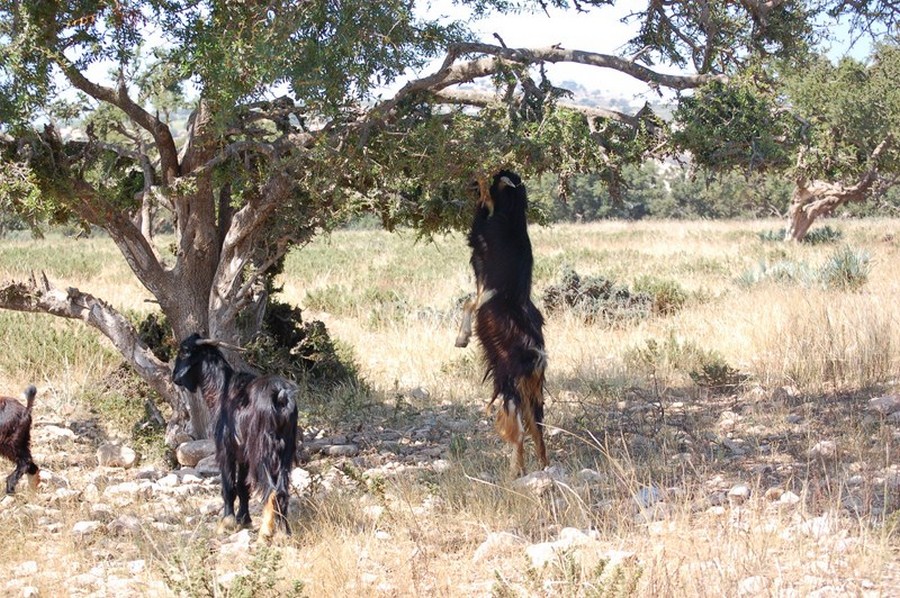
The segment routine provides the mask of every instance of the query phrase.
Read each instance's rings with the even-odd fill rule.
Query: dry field
[[[247,532],[217,537],[217,479],[174,472],[157,447],[136,443],[131,428],[142,415],[141,401],[102,384],[120,364],[110,344],[80,323],[0,311],[0,393],[17,395],[28,382],[39,386],[33,450],[48,474],[39,491],[21,490],[0,502],[0,595],[428,596],[900,596],[900,275],[900,238],[896,219],[828,222],[841,238],[817,244],[787,245],[766,238],[781,222],[647,222],[533,227],[536,299],[568,269],[652,292],[656,312],[634,317],[614,313],[592,318],[565,308],[547,315],[549,470],[517,481],[508,474],[508,450],[491,430],[477,342],[464,349],[454,348],[460,301],[474,287],[462,234],[418,242],[412,233],[340,231],[289,256],[282,276],[283,300],[303,307],[305,320],[320,319],[357,366],[362,383],[323,391],[311,387],[304,397],[305,463],[297,472],[291,519],[295,534],[268,547],[254,544]],[[0,282],[43,269],[57,286],[77,286],[137,316],[153,309],[107,239],[0,242]],[[95,454],[98,444],[111,441],[134,445],[145,455],[135,469],[99,468]],[[856,274],[842,286],[832,273]],[[850,255],[840,269],[829,262]],[[853,271],[867,255],[867,271]]]

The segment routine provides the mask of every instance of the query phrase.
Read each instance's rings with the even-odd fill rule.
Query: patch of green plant
[[[129,365],[122,363],[101,380],[84,398],[91,410],[106,425],[120,433],[129,435],[133,449],[138,452],[143,460],[153,461],[164,457],[168,453],[165,441],[165,421],[162,410],[168,410],[168,406],[162,404],[158,395]]]
[[[851,249],[849,246],[844,246],[831,255],[821,267],[818,272],[818,279],[825,287],[833,289],[854,291],[859,289],[868,281],[868,277],[871,270],[871,262],[868,253]]]
[[[800,242],[809,245],[815,245],[831,243],[835,243],[843,238],[843,232],[839,229],[834,228],[829,225],[826,225],[819,228],[811,229],[806,234]],[[785,227],[780,229],[772,229],[759,232],[757,236],[762,242],[781,242],[785,241],[786,231]]]
[[[746,381],[748,376],[729,365],[721,356],[714,352],[710,352],[705,355],[703,362],[689,372],[690,379],[700,387],[720,392],[726,392],[734,389]]]
[[[667,279],[662,279],[646,275],[635,280],[633,287],[636,293],[647,295],[651,298],[654,313],[662,315],[671,315],[680,310],[688,300],[688,294],[678,282]]]
[[[277,548],[270,546],[262,546],[257,548],[253,559],[247,568],[249,573],[235,577],[226,595],[235,598],[249,598],[273,596],[290,596],[298,598],[305,595],[305,584],[299,580],[294,580],[289,589],[278,583],[279,572],[283,559],[282,551]]]
[[[588,323],[598,322],[610,325],[629,323],[646,317],[652,313],[653,299],[646,293],[635,292],[606,278],[593,276],[582,277],[571,268],[566,268],[561,275],[560,282],[549,286],[545,289],[542,298],[547,314],[567,310],[576,314]]]
[[[758,268],[745,271],[735,279],[735,283],[742,288],[748,288],[764,282],[772,282],[780,284],[795,284],[809,286],[816,278],[816,272],[806,264],[790,260],[780,260],[771,264],[761,261]]]

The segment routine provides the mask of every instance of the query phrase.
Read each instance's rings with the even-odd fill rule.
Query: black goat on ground
[[[274,535],[277,526],[286,534],[291,534],[287,519],[290,473],[296,454],[298,413],[296,399],[297,385],[276,375],[258,376],[250,373],[233,371],[218,347],[234,347],[194,334],[181,342],[173,371],[173,382],[193,392],[199,388],[206,403],[210,405],[214,421],[216,455],[221,474],[224,511],[219,530],[251,525],[248,503],[251,486],[261,495],[264,506],[259,538],[265,539]],[[238,512],[234,512],[235,496],[239,500]]]
[[[12,461],[15,465],[15,469],[6,479],[6,494],[12,494],[23,474],[28,476],[30,487],[35,488],[39,483],[39,468],[33,461],[30,449],[30,441],[32,418],[31,413],[37,390],[33,385],[24,390],[25,405],[13,398],[7,397],[0,397],[0,454]]]
[[[476,297],[466,304],[457,346],[466,346],[471,330],[472,313],[476,314],[476,333],[483,347],[487,369],[485,377],[492,377],[494,389],[491,404],[500,396],[502,404],[496,415],[495,427],[502,438],[515,446],[514,467],[518,473],[524,473],[524,441],[526,430],[534,441],[537,458],[542,466],[548,465],[543,435],[544,402],[543,395],[547,358],[544,350],[543,317],[531,299],[533,256],[527,229],[527,194],[519,176],[509,171],[500,171],[494,178],[488,193],[480,198],[468,240],[472,253],[471,261],[476,279]]]

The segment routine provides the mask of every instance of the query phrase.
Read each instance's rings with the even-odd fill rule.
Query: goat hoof
[[[230,515],[222,518],[219,522],[217,529],[217,533],[221,534],[231,532],[238,529],[238,523],[234,515]]]
[[[468,346],[469,340],[468,338],[461,338],[461,337],[456,339],[455,343],[455,347],[460,348],[464,348]]]

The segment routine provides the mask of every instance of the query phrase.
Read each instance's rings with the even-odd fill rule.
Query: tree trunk
[[[817,180],[809,181],[802,177],[797,180],[792,194],[788,225],[786,230],[785,241],[802,241],[815,219],[821,216],[831,214],[838,207],[850,202],[863,202],[869,198],[878,179],[877,162],[884,151],[891,145],[893,138],[888,136],[878,144],[868,159],[868,169],[861,174],[858,182],[848,185]],[[798,160],[798,170],[804,161],[802,151]]]

